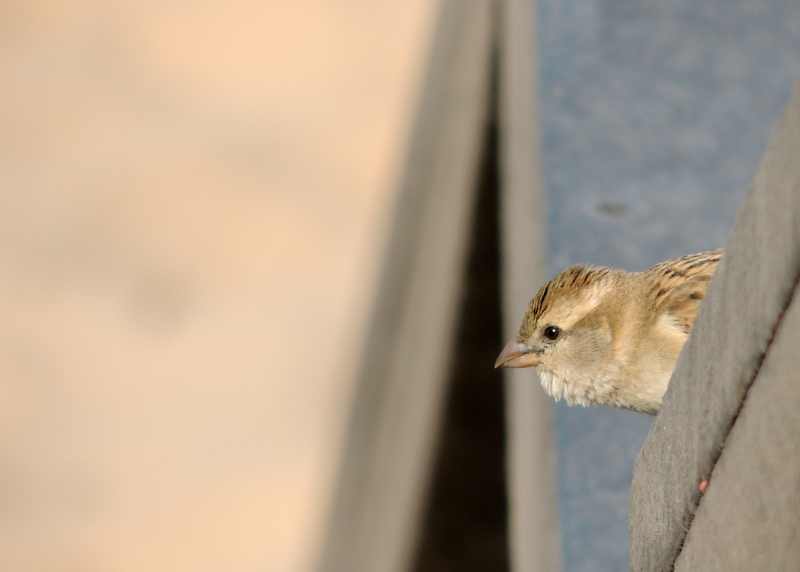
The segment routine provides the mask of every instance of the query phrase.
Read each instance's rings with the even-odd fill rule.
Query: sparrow
[[[649,414],[658,412],[679,354],[689,335],[710,281],[723,254],[723,250],[712,250],[662,262],[642,272],[633,272],[598,266],[571,266],[541,287],[529,304],[516,337],[505,346],[495,362],[495,368],[536,368],[542,388],[557,401],[563,399],[570,405],[600,404],[619,407]]]

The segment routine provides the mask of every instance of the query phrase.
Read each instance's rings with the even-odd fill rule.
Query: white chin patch
[[[591,403],[589,392],[581,389],[573,384],[569,384],[552,372],[541,368],[537,368],[537,373],[539,377],[541,385],[547,394],[557,401],[564,399],[567,404],[572,406],[576,405],[587,406]]]

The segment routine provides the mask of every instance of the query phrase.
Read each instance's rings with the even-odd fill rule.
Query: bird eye
[[[556,326],[550,325],[545,328],[543,333],[545,337],[551,340],[556,340],[559,336],[561,332],[560,328]]]

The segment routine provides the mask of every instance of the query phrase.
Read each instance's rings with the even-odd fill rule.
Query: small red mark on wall
[[[698,487],[698,491],[702,494],[704,494],[708,486],[709,482],[706,478],[699,483]]]

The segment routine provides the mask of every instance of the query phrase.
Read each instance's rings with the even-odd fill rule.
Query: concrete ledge
[[[741,411],[725,443],[725,447],[712,473],[711,483],[698,508],[675,567],[679,571],[789,570],[796,569],[800,560],[800,545],[796,541],[800,516],[800,439],[800,352],[800,301],[795,297],[782,320],[756,379],[749,391]]]
[[[326,572],[396,572],[408,569],[428,477],[432,446],[436,438],[442,393],[455,327],[467,241],[487,111],[492,33],[491,3],[478,0],[442,0],[426,75],[422,80],[422,97],[411,137],[388,247],[384,255],[381,280],[364,346],[363,361],[356,387],[345,449],[343,453],[324,544],[317,569]]]
[[[500,103],[502,168],[501,223],[504,340],[515,336],[522,313],[534,291],[544,282],[546,222],[539,158],[536,69],[536,2],[531,0],[507,0],[500,4]],[[552,431],[553,405],[542,391],[532,370],[506,370],[502,371],[506,382],[506,431],[509,451],[507,465],[511,537],[510,544],[513,571],[544,570],[556,572],[561,568],[560,559],[561,549],[558,519],[555,455]]]
[[[796,561],[797,550],[786,537],[795,531],[800,517],[796,504],[800,458],[797,454],[798,414],[797,356],[792,355],[800,336],[798,309],[788,310],[800,275],[800,93],[798,89],[774,133],[750,193],[739,213],[724,259],[714,279],[692,335],[681,356],[663,406],[640,453],[630,496],[631,569],[638,571],[787,569],[778,563]],[[710,476],[711,484],[706,498],[702,500],[697,484]],[[776,496],[774,487],[780,483],[787,489]]]

